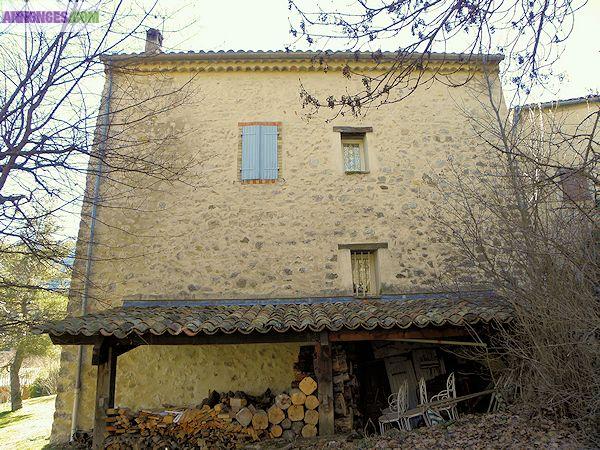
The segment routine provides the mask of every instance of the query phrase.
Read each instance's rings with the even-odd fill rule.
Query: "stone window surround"
[[[367,134],[373,131],[373,127],[362,127],[340,126],[334,126],[333,131],[340,134],[340,150],[342,153],[342,161],[344,173],[348,175],[359,174],[365,174],[370,172],[371,167],[367,141]],[[359,171],[347,171],[344,162],[344,150],[343,146],[344,142],[353,143],[359,143],[361,147],[364,169]]]
[[[377,242],[373,243],[348,243],[338,244],[338,259],[341,288],[350,295],[354,295],[353,290],[352,264],[351,259],[351,251],[358,250],[370,251],[374,253],[375,273],[375,281],[376,285],[374,294],[368,295],[367,298],[375,298],[381,296],[381,263],[383,259],[383,252],[387,252],[388,246],[388,242]]]
[[[238,143],[237,166],[237,179],[240,183],[245,185],[256,184],[274,184],[282,179],[282,122],[256,121],[249,122],[238,122],[238,137],[239,135]],[[277,179],[268,179],[242,180],[241,176],[242,170],[242,127],[247,126],[277,126],[278,135],[277,136],[277,152],[278,174]]]

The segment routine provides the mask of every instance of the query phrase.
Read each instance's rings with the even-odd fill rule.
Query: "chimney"
[[[146,33],[145,53],[160,53],[163,40],[162,35],[160,31],[154,28],[149,28]]]

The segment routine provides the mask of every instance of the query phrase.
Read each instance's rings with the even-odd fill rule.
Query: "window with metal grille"
[[[364,137],[346,137],[342,136],[342,145],[344,165],[344,169],[346,173],[366,172],[367,170],[364,141]]]
[[[375,262],[375,251],[363,250],[353,250],[351,254],[352,278],[353,282],[353,291],[356,296],[364,297],[377,294],[377,286]]]

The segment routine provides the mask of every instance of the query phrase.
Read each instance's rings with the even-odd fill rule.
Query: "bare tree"
[[[83,201],[83,218],[90,213],[91,204],[109,200],[95,195],[94,184],[109,181],[122,189],[113,189],[111,195],[127,196],[127,177],[138,176],[138,186],[149,188],[158,181],[178,182],[183,172],[194,163],[193,159],[175,162],[167,152],[168,142],[172,143],[181,137],[181,130],[167,132],[150,142],[135,141],[124,132],[128,126],[159,117],[166,111],[179,107],[191,98],[191,83],[165,89],[164,78],[157,74],[146,91],[123,88],[119,90],[113,89],[111,80],[107,81],[102,96],[98,95],[105,70],[105,55],[129,49],[129,42],[146,33],[146,25],[156,12],[156,3],[145,9],[138,9],[125,1],[107,2],[101,16],[104,20],[95,28],[66,25],[58,33],[28,24],[14,24],[0,33],[0,72],[4,78],[0,96],[0,232],[1,252],[6,255],[23,254],[33,255],[50,265],[64,263],[59,257],[64,239],[40,239],[40,234],[35,232],[35,224],[49,217],[55,218],[56,223],[77,215]],[[0,286],[29,290],[47,288],[33,282],[26,285],[2,275]],[[161,50],[153,49],[137,56],[140,60]],[[119,76],[124,79],[137,76],[122,69]],[[79,271],[76,276],[85,277],[85,272]],[[90,189],[85,192],[87,178]]]
[[[144,9],[128,2],[116,1],[102,2],[101,21],[95,28],[66,25],[58,32],[29,24],[14,24],[4,29],[0,36],[0,72],[4,81],[0,93],[0,292],[0,345],[17,350],[12,364],[14,408],[20,407],[18,372],[23,357],[32,346],[28,344],[29,326],[52,317],[47,300],[56,293],[65,294],[69,284],[52,285],[43,274],[62,269],[69,272],[74,265],[70,296],[73,313],[86,313],[89,295],[89,275],[93,262],[99,258],[92,252],[97,208],[103,205],[133,209],[143,207],[133,200],[142,189],[154,189],[155,184],[184,182],[184,172],[195,165],[194,155],[173,159],[171,149],[189,130],[163,128],[145,141],[129,136],[128,129],[159,121],[164,113],[190,103],[194,93],[191,79],[186,83],[174,85],[162,74],[145,74],[148,83],[131,82],[139,73],[128,69],[128,62],[139,62],[156,55],[160,48],[151,45],[143,52],[121,60],[118,68],[111,61],[109,54],[130,51],[129,42],[146,35],[148,24],[155,21],[157,12],[156,3]],[[78,216],[81,210],[81,225],[77,252],[65,258],[65,241],[71,239],[60,223]],[[50,221],[59,226],[50,233],[40,233],[39,225]],[[69,2],[68,12],[78,12],[86,3]],[[117,89],[112,77],[120,77]],[[17,266],[28,270],[11,270]]]
[[[437,185],[445,200],[434,215],[440,234],[456,253],[458,262],[448,274],[470,272],[472,279],[485,280],[514,307],[515,315],[512,325],[501,330],[496,343],[501,356],[513,372],[520,387],[524,404],[553,416],[574,421],[598,444],[600,417],[600,294],[600,260],[598,212],[592,193],[598,190],[598,119],[600,103],[591,103],[580,118],[572,118],[573,126],[567,127],[564,113],[559,109],[524,108],[516,111],[506,111],[499,98],[493,98],[490,79],[474,95],[481,103],[483,114],[469,117],[475,136],[483,143],[482,158],[485,162],[477,172],[468,174],[456,164],[439,174]]]
[[[331,45],[340,46],[349,51],[371,51],[374,62],[393,61],[389,66],[381,65],[382,70],[379,74],[356,72],[348,66],[343,75],[360,77],[364,86],[362,90],[338,97],[331,95],[322,97],[303,89],[301,95],[306,105],[330,108],[338,113],[348,110],[357,115],[367,107],[398,102],[410,95],[419,86],[436,79],[453,87],[469,82],[461,77],[459,82],[453,76],[456,70],[449,73],[437,59],[432,59],[432,52],[461,52],[465,64],[470,63],[475,54],[503,53],[506,57],[503,74],[505,84],[513,83],[518,99],[535,87],[543,86],[552,74],[552,65],[561,54],[562,44],[570,35],[574,25],[574,13],[586,4],[586,0],[384,0],[380,1],[360,0],[344,5],[343,9],[320,6],[326,2],[315,0],[289,0],[291,15],[291,32],[297,41],[305,40],[309,45],[321,48]],[[322,52],[321,62],[326,66],[327,52]],[[380,47],[386,45],[391,52],[381,53]]]

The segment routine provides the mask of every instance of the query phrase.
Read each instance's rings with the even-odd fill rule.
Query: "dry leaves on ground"
[[[456,422],[443,424],[428,428],[424,427],[408,432],[394,430],[385,436],[373,436],[365,438],[353,437],[334,439],[321,438],[316,441],[299,441],[272,448],[287,449],[326,449],[330,448],[351,449],[394,449],[398,448],[415,449],[489,449],[558,448],[562,449],[591,448],[582,443],[574,430],[543,418],[529,418],[523,415],[505,412],[501,413],[468,415],[460,417]]]

